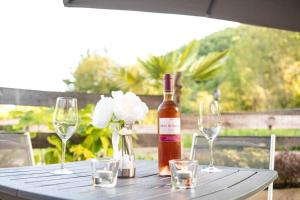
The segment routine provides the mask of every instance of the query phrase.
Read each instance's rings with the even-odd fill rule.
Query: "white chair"
[[[274,170],[275,154],[275,150],[276,136],[272,134],[270,138],[264,137],[223,137],[217,137],[214,143],[214,165],[227,166],[231,167],[254,168],[262,168],[267,169]],[[196,132],[193,136],[192,146],[190,155],[190,159],[194,160],[198,160],[199,164],[204,165],[208,165],[209,161],[208,141],[202,136],[197,133]],[[272,200],[273,190],[273,183],[268,186],[268,200]]]
[[[11,167],[30,166],[34,166],[34,159],[31,141],[29,133],[20,134],[14,133],[0,133],[0,167]]]

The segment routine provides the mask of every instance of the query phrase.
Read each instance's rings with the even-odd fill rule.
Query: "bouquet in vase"
[[[113,158],[120,160],[120,164],[119,177],[134,177],[135,173],[135,166],[133,149],[132,138],[132,125],[136,122],[144,119],[148,111],[148,107],[138,96],[131,92],[124,93],[121,91],[112,91],[112,97],[106,97],[102,95],[100,99],[95,108],[92,118],[92,124],[99,128],[104,128],[109,127],[112,131]]]

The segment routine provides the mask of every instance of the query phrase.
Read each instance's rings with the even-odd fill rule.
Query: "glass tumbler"
[[[196,160],[183,160],[178,159],[174,160],[170,160],[169,163],[171,174],[171,180],[172,188],[183,189],[193,188],[196,186],[197,180],[197,170],[198,164]]]
[[[91,159],[92,180],[94,186],[107,187],[113,187],[115,186],[117,182],[117,178],[119,166],[119,161],[114,159],[100,159],[94,158],[96,159]]]

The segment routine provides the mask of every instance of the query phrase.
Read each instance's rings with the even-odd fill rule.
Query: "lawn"
[[[277,136],[295,136],[300,137],[300,129],[283,129],[269,130],[271,131],[264,129],[249,129],[241,130],[229,129],[225,129],[221,131],[220,136],[271,136],[269,135],[274,134]],[[184,131],[183,136],[183,140],[182,138],[184,148],[189,148],[191,147],[192,139],[192,134],[193,132],[188,131]]]

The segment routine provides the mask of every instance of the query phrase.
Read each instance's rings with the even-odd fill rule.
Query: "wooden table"
[[[248,169],[230,168],[224,167],[222,172],[209,174],[207,173],[199,172],[198,177],[198,185],[195,189],[181,190],[172,190],[170,184],[170,177],[161,178],[157,176],[157,163],[154,161],[137,161],[137,174],[136,178],[130,179],[118,179],[116,188],[101,188],[92,186],[92,182],[90,170],[90,163],[87,161],[67,163],[67,168],[75,172],[70,175],[56,175],[48,173],[59,167],[59,165],[53,165],[33,167],[9,168],[0,169],[0,199],[10,200],[17,199],[49,200],[56,199],[80,199],[85,200],[100,199],[125,200],[130,199],[135,200],[158,199],[162,200],[209,199],[244,199],[266,188],[277,176],[277,172],[269,170]]]

